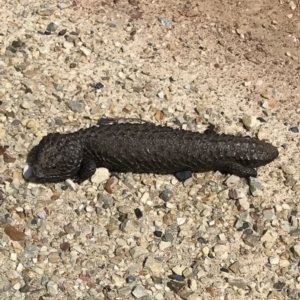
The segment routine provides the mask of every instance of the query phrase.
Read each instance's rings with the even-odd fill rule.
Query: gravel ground
[[[298,1],[269,1],[241,2],[230,0],[197,1],[193,2],[132,0],[51,2],[22,0],[17,2],[8,0],[1,6],[0,47],[0,202],[0,299],[157,299],[184,299],[188,300],[217,299],[300,299],[300,230],[299,109],[300,55],[299,48],[300,26]],[[36,184],[26,182],[21,175],[28,152],[46,133],[74,131],[95,124],[102,117],[141,118],[152,122],[202,131],[212,122],[220,132],[255,136],[268,140],[279,148],[280,158],[259,170],[258,178],[249,181],[217,172],[196,174],[181,184],[175,177],[149,174],[111,174],[105,169],[99,169],[92,179],[79,186],[69,181],[57,184]]]

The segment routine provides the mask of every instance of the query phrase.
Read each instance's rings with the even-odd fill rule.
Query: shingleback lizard
[[[114,172],[174,174],[183,171],[199,172],[217,170],[243,177],[254,177],[258,175],[254,168],[265,165],[278,157],[278,149],[272,145],[256,138],[219,134],[210,128],[203,133],[195,132],[163,126],[157,126],[151,123],[138,124],[126,123],[120,124],[114,123],[110,125],[95,126],[72,133],[65,134],[51,133],[44,137],[38,145],[32,150],[33,156],[31,160],[32,178],[40,182],[58,182],[70,178],[77,183],[81,183],[91,177],[95,172],[97,167],[104,167]]]

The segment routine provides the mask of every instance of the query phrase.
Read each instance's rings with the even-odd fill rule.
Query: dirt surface
[[[81,299],[86,300],[107,299],[185,299],[189,300],[220,299],[300,299],[300,196],[299,141],[300,3],[296,1],[141,1],[137,0],[48,2],[22,0],[3,2],[0,8],[0,202],[0,299]],[[279,148],[280,157],[269,165],[258,169],[258,179],[246,180],[216,172],[197,174],[183,183],[170,176],[123,174],[109,174],[108,170],[99,169],[93,179],[79,186],[69,181],[57,184],[36,184],[26,182],[22,176],[28,152],[47,133],[73,131],[96,124],[103,117],[141,118],[156,123],[193,130],[204,131],[209,123],[214,124],[219,132],[255,136],[267,140]]]

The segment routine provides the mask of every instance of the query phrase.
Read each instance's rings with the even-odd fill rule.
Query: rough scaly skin
[[[112,172],[154,173],[167,174],[172,174],[183,171],[201,172],[212,170],[217,170],[243,177],[257,176],[255,168],[267,164],[279,156],[277,148],[268,143],[255,138],[218,134],[210,129],[202,133],[195,132],[155,125],[150,123],[140,124],[115,124],[109,125],[95,126],[72,133],[66,134],[48,134],[32,151],[31,165],[34,179],[41,182],[58,182],[70,178],[79,183],[85,181],[95,173],[97,167],[106,167]]]

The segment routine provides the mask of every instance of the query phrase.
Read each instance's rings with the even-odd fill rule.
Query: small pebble
[[[249,185],[250,191],[252,196],[257,197],[262,195],[263,191],[263,185],[259,178],[250,177],[249,180]]]
[[[253,247],[258,243],[260,238],[258,238],[260,237],[252,234],[246,234],[243,240],[245,244],[249,245],[249,246]]]
[[[277,290],[280,291],[286,286],[286,283],[279,281],[275,283],[273,287]]]
[[[26,180],[28,180],[32,175],[32,169],[29,165],[25,165],[23,169],[23,175]]]
[[[60,8],[62,10],[67,8],[69,6],[65,3],[63,2],[61,3],[60,3],[57,5],[59,9]]]
[[[137,285],[136,285],[132,291],[132,295],[136,298],[139,299],[144,297],[149,296],[149,292],[145,289],[145,287],[139,284]]]
[[[54,295],[58,294],[58,285],[56,283],[52,281],[48,281],[47,286],[46,284],[48,292],[52,295]]]
[[[284,165],[283,167],[282,165],[282,169],[284,173],[290,175],[294,175],[296,172],[296,168],[293,166],[288,165]]]
[[[159,249],[162,251],[166,250],[167,248],[171,247],[172,243],[168,241],[169,242],[163,241],[162,240],[159,244]]]
[[[126,279],[126,283],[131,283],[135,281],[136,281],[136,277],[132,276],[128,276]]]
[[[229,269],[227,268],[222,267],[220,270],[222,272],[229,273]]]
[[[173,196],[172,190],[171,192],[169,189],[165,189],[162,193],[161,192],[159,196],[163,201],[167,202],[170,201]]]
[[[196,240],[200,243],[203,244],[207,244],[208,242],[205,238],[201,237],[200,237]]]
[[[294,133],[299,133],[299,128],[295,126],[296,127],[292,127],[291,126],[290,131]]]
[[[64,36],[66,33],[67,31],[68,30],[64,29],[58,32],[58,36]]]
[[[162,236],[162,231],[154,231],[154,235],[159,238]]]
[[[161,24],[166,27],[170,27],[172,25],[172,21],[166,18],[160,18],[158,19]]]
[[[275,265],[279,264],[279,257],[277,256],[275,257],[270,257],[269,259],[269,263],[273,265]]]
[[[84,109],[84,105],[80,102],[72,100],[69,103],[69,107],[72,111],[81,113],[81,111],[82,113]]]
[[[176,274],[172,274],[172,275],[167,276],[171,279],[181,282],[183,282],[185,278],[182,276]]]
[[[190,171],[181,171],[183,172],[179,172],[175,173],[175,177],[179,180],[178,181],[182,182],[187,180],[188,179],[192,177],[192,172]]]
[[[137,218],[138,219],[142,218],[143,216],[143,215],[142,211],[138,208],[137,207],[134,211]]]
[[[257,117],[253,116],[245,115],[242,120],[243,122],[243,123],[247,129],[251,131],[251,130],[255,130],[259,125],[260,124],[258,120],[257,121]]]
[[[95,84],[90,85],[93,87],[98,90],[103,88],[105,86],[100,82],[99,82]]]
[[[47,27],[47,31],[52,32],[56,31],[57,27],[57,24],[53,22],[51,22]]]
[[[162,238],[163,241],[168,242],[172,242],[174,238],[172,234],[170,232],[166,232],[164,236]]]

